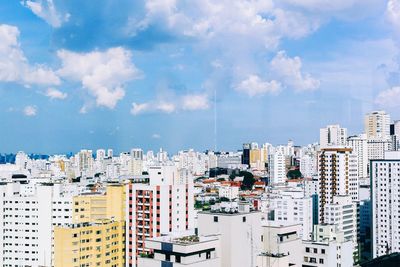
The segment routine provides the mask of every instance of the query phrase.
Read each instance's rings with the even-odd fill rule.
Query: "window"
[[[310,252],[310,248],[308,247],[306,247],[306,252],[310,253],[308,252]]]
[[[324,259],[319,259],[319,263],[322,264],[324,264]]]
[[[181,256],[180,255],[176,255],[175,257],[175,261],[178,263],[182,262],[181,261]]]
[[[243,222],[246,222],[246,218],[245,215],[242,219]]]
[[[214,222],[218,222],[218,216],[214,216]]]
[[[325,254],[325,249],[321,249],[321,254]]]

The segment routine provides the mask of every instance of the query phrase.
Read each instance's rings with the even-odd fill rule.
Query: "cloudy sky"
[[[1,152],[13,152],[19,150],[42,153],[62,153],[87,148],[111,147],[119,151],[126,151],[133,147],[148,149],[164,148],[172,152],[187,148],[202,150],[215,148],[229,150],[240,148],[241,143],[249,141],[284,143],[291,137],[297,145],[317,141],[319,128],[327,124],[339,123],[353,133],[362,132],[363,114],[374,109],[385,109],[396,119],[400,119],[400,0],[188,0],[100,0],[96,1],[68,0],[23,0],[19,1],[0,1],[0,90]]]

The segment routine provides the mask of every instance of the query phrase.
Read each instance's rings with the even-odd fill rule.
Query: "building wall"
[[[125,262],[125,255],[124,232],[125,225],[123,221],[116,222],[105,220],[101,222],[74,224],[55,228],[54,238],[55,240],[55,266],[60,267],[102,266],[124,266]]]
[[[198,215],[198,235],[209,235],[220,234],[221,238],[221,262],[222,266],[238,267],[247,266],[255,266],[257,255],[261,249],[262,245],[261,236],[262,231],[261,226],[261,220],[262,214],[258,212],[230,214],[217,213],[199,212]]]
[[[28,192],[22,188],[27,185],[21,185],[17,183],[9,183],[11,184],[0,185],[0,223],[2,231],[0,231],[0,261],[3,266],[29,265],[34,267],[39,266],[50,266],[53,259],[52,249],[53,241],[53,226],[72,222],[72,197],[67,194],[63,195],[59,193],[58,185],[54,186],[52,184],[40,185],[39,184],[34,187],[34,191],[27,195],[22,192]]]
[[[399,205],[400,197],[399,193],[400,189],[400,157],[395,157],[391,159],[373,160],[372,159],[370,168],[371,182],[371,195],[372,217],[372,252],[374,258],[382,255],[400,251],[400,246],[399,242],[400,238],[400,217],[398,216],[400,213],[400,207]]]

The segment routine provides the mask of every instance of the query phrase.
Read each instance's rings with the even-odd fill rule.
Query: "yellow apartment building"
[[[106,267],[120,267],[125,266],[125,185],[117,184],[109,184],[106,189],[106,194],[99,194],[94,193],[81,195],[74,197],[73,214],[73,224],[55,227],[54,232],[54,259],[55,267],[94,267],[99,266]]]

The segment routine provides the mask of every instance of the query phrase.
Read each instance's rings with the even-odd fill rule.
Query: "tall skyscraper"
[[[368,147],[372,148],[372,147],[368,145],[368,142],[366,134],[361,134],[357,136],[352,136],[348,137],[347,142],[349,147],[352,148],[353,152],[357,155],[358,165],[358,174],[359,178],[368,178],[368,164],[369,160],[368,155]]]
[[[319,201],[319,209],[320,223],[326,223],[325,212],[325,208],[326,204],[333,203],[333,197],[339,195],[350,195],[353,201],[358,201],[358,166],[357,155],[353,154],[351,148],[326,148],[321,150],[318,155]]]
[[[270,183],[274,184],[283,183],[287,180],[286,173],[286,159],[284,154],[278,151],[273,154],[269,155],[269,165]]]
[[[388,139],[390,136],[390,115],[388,114],[384,111],[376,111],[366,114],[365,119],[365,133],[367,134],[367,138],[371,138]]]
[[[251,150],[250,144],[246,143],[247,144],[243,144],[243,149],[242,160],[242,164],[244,164],[249,165],[250,163],[250,148]]]
[[[372,253],[374,258],[380,256],[394,252],[400,252],[400,204],[400,196],[399,192],[400,188],[400,152],[386,152],[384,159],[371,160],[370,168],[371,184],[372,230]]]
[[[347,133],[347,128],[341,128],[340,125],[329,125],[325,128],[321,128],[320,131],[320,147],[323,148],[337,146],[342,146],[346,145]]]

